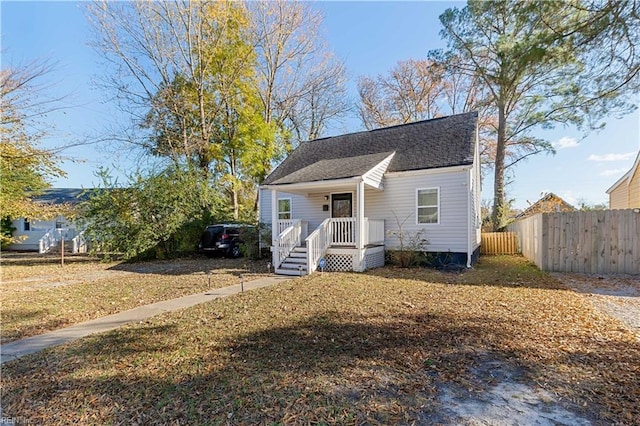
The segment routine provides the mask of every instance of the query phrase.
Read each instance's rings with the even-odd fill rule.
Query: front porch
[[[330,271],[363,271],[370,268],[384,265],[385,224],[382,217],[370,218],[365,215],[365,193],[373,195],[384,191],[383,174],[394,155],[393,151],[361,156],[356,159],[338,158],[316,164],[262,187],[271,192],[271,202],[267,210],[271,213],[273,263],[276,273],[295,275],[309,274],[319,269]]]
[[[308,222],[297,219],[277,220],[273,235],[273,264],[276,273],[288,275],[307,275],[319,269],[327,271],[363,271],[370,268],[384,266],[384,220],[371,220],[365,217],[359,222],[357,217],[342,217],[340,218],[327,218],[312,232],[308,234]]]

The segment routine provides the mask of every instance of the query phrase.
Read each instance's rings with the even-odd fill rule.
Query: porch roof
[[[302,143],[264,180],[263,185],[284,185],[340,179],[345,179],[362,176],[394,152],[396,153],[385,167],[385,171],[393,172],[439,168],[473,164],[476,135],[477,113],[472,112],[374,130],[349,134]]]
[[[324,159],[297,170],[276,180],[270,184],[274,185],[289,184],[305,182],[313,182],[358,177],[364,175],[373,169],[389,156],[393,155],[393,152],[384,152],[380,153],[329,159]]]

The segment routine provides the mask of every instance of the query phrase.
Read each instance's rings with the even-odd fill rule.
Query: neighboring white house
[[[402,231],[409,236],[423,232],[428,242],[426,251],[436,253],[447,253],[449,258],[470,267],[479,254],[481,221],[480,214],[480,166],[477,127],[477,113],[473,112],[374,130],[315,140],[300,144],[266,179],[260,189],[260,219],[262,223],[278,224],[272,230],[273,265],[278,274],[307,274],[324,265],[326,270],[349,270],[360,271],[384,265],[385,249],[399,248],[398,234]]]
[[[639,152],[631,169],[626,173],[605,192],[609,195],[609,209],[616,209],[640,208],[640,152]]]
[[[17,242],[8,246],[7,250],[26,251],[37,251],[45,253],[58,246],[63,237],[67,248],[74,252],[81,252],[86,251],[86,245],[81,239],[77,223],[63,216],[59,216],[51,220],[40,220],[28,218],[21,218],[13,221],[12,225],[15,229],[12,236],[17,237]],[[34,197],[33,201],[46,205],[75,205],[83,200],[84,189],[70,188],[51,188],[44,191],[42,195]]]

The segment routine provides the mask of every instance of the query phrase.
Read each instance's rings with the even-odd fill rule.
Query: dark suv
[[[235,224],[216,224],[207,226],[201,236],[199,249],[209,256],[216,254],[220,254],[231,257],[240,257],[242,254],[240,246],[244,241],[242,237],[244,230],[250,226]]]

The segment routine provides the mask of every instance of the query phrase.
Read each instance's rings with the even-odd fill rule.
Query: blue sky
[[[75,2],[14,2],[2,1],[1,6],[2,66],[24,64],[41,57],[58,63],[57,70],[50,77],[52,95],[68,95],[64,101],[69,107],[63,111],[50,114],[46,119],[57,127],[52,137],[45,141],[45,146],[54,147],[99,134],[117,115],[93,81],[98,73],[98,55],[87,45],[92,36],[82,10],[85,5]],[[355,82],[358,76],[385,73],[400,60],[423,58],[428,50],[444,46],[438,35],[440,28],[438,17],[448,6],[464,7],[463,2],[320,2],[315,4],[324,14],[324,37],[332,50],[345,62],[350,79],[349,88],[351,97],[355,100],[357,95]],[[581,139],[582,135],[573,128],[559,128],[549,131],[539,131],[538,136],[544,137],[556,144],[558,154],[536,156],[517,166],[515,179],[507,188],[507,194],[519,209],[540,198],[542,192],[554,192],[573,204],[582,199],[589,203],[608,202],[606,190],[630,168],[640,147],[640,116],[637,111],[621,120],[610,119],[604,130]],[[55,187],[90,187],[99,182],[94,173],[99,166],[127,166],[131,160],[103,144],[71,149],[63,153],[77,161],[62,164],[68,176],[52,181]],[[352,116],[342,124],[331,128],[326,136],[363,129],[358,119]],[[492,179],[490,174],[484,181],[483,198],[491,199]]]

